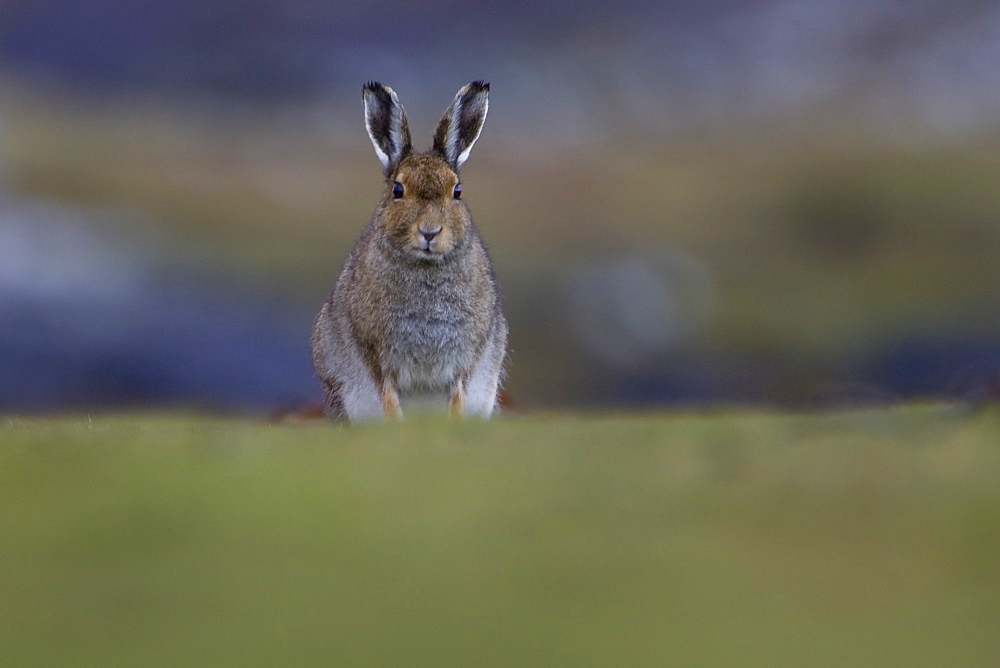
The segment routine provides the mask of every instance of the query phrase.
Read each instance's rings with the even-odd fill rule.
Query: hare
[[[327,417],[352,421],[403,417],[403,407],[436,404],[455,416],[489,417],[496,409],[508,334],[490,258],[463,200],[459,172],[479,136],[487,113],[489,84],[478,80],[461,88],[439,122],[429,152],[413,152],[406,114],[393,89],[374,81],[363,86],[366,128],[384,169],[385,186],[381,201],[348,257],[333,290],[318,315],[312,333],[313,361],[326,393],[325,410]]]

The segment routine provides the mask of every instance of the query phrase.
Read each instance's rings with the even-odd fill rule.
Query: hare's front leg
[[[466,410],[466,395],[467,383],[465,374],[459,374],[453,383],[450,390],[449,413],[451,417],[464,417]]]
[[[388,419],[402,419],[403,415],[397,390],[392,380],[387,375],[383,380],[380,392],[384,416]]]

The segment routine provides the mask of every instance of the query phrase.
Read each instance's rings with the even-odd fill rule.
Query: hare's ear
[[[410,133],[405,111],[394,91],[389,87],[371,80],[363,87],[366,127],[376,152],[383,165],[386,177],[390,176],[402,161],[412,150]]]
[[[482,81],[475,81],[461,88],[439,122],[434,138],[433,151],[445,158],[456,171],[466,161],[473,146],[479,136],[488,111],[489,84]]]

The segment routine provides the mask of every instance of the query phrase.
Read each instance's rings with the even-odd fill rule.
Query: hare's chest
[[[424,303],[418,308],[409,309],[400,315],[395,328],[395,335],[388,351],[389,360],[397,375],[397,381],[400,390],[415,388],[447,388],[461,370],[467,370],[474,364],[476,341],[467,314],[461,306],[441,301]]]

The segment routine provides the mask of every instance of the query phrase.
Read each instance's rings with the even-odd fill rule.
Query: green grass
[[[280,425],[182,415],[7,420],[0,428],[0,651],[6,665],[748,665],[996,665],[1000,658],[1000,411],[963,413],[944,407],[911,408],[809,417],[760,413],[514,416],[484,424],[425,421],[355,428]]]

